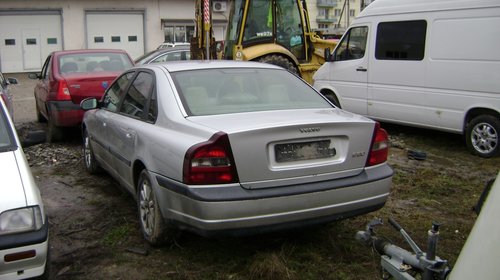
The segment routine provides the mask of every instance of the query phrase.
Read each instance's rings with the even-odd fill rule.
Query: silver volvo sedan
[[[393,171],[386,162],[388,153],[388,136],[379,124],[367,118],[336,108],[304,81],[283,69],[272,65],[249,62],[219,61],[186,61],[135,67],[125,72],[114,81],[100,101],[90,98],[82,101],[81,106],[86,112],[83,120],[82,129],[86,169],[92,174],[103,168],[137,199],[140,222],[145,239],[155,246],[167,240],[173,228],[189,230],[205,236],[226,234],[245,235],[329,222],[374,211],[382,207],[388,198]]]

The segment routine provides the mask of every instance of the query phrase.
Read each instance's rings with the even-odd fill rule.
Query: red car
[[[109,84],[120,74],[125,70],[133,66],[133,62],[129,55],[123,50],[105,49],[87,49],[83,50],[56,51],[50,54],[47,58],[40,73],[32,73],[28,76],[32,79],[38,79],[34,92],[36,104],[36,109],[38,121],[48,121],[47,141],[58,140],[62,135],[61,128],[77,126],[81,124],[84,112],[79,106],[82,99],[89,97],[101,98]]]

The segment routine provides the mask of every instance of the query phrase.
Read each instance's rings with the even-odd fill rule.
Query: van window
[[[368,31],[368,27],[364,26],[359,27],[354,27],[349,30],[343,38],[336,50],[334,56],[334,61],[339,61],[357,59],[364,57],[366,46],[367,37]]]
[[[425,20],[419,20],[415,21],[387,22],[378,23],[377,31],[375,55],[376,59],[383,60],[422,60],[424,57],[426,30],[427,24]]]

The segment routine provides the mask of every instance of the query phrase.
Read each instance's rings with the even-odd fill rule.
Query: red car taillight
[[[64,80],[59,80],[57,86],[57,90],[55,98],[55,100],[59,101],[64,100],[71,100],[71,97],[69,89],[66,81]]]
[[[193,185],[210,184],[221,184],[238,182],[238,178],[234,161],[227,134],[220,132],[215,134],[207,141],[196,145],[190,148],[186,153],[184,161],[183,174],[183,180],[185,184]]]
[[[381,125],[377,122],[375,126],[373,139],[372,140],[371,150],[370,151],[367,162],[367,166],[371,166],[379,164],[387,161],[388,155],[388,150],[389,144],[388,135],[386,131],[379,126]]]

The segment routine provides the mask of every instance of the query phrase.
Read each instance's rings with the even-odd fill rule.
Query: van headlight
[[[39,206],[31,206],[29,207],[21,208],[17,209],[9,210],[0,214],[0,235],[4,235],[23,232],[34,231],[39,230],[43,224],[41,212]]]

